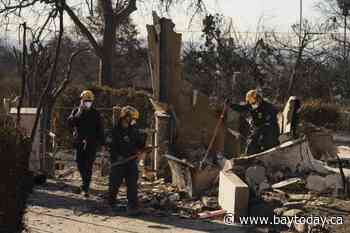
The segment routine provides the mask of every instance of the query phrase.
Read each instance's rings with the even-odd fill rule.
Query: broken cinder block
[[[236,219],[240,216],[244,216],[248,213],[249,190],[248,185],[241,180],[237,175],[230,171],[220,171],[219,194],[219,205],[225,210],[229,213],[232,213]]]

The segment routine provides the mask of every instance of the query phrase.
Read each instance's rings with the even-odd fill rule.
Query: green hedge
[[[112,113],[111,108],[116,105],[124,106],[126,105],[130,105],[136,108],[140,113],[139,127],[143,128],[146,127],[150,124],[149,121],[152,116],[152,107],[148,97],[148,93],[142,91],[138,91],[131,88],[114,89],[109,87],[102,86],[89,86],[83,89],[80,87],[70,87],[63,93],[56,104],[57,108],[54,111],[54,125],[55,131],[58,136],[58,145],[65,147],[71,147],[71,133],[66,122],[66,120],[74,107],[78,106],[80,93],[85,89],[92,90],[95,95],[95,106],[98,108],[107,108],[100,111],[104,121],[105,129],[110,129],[112,126]]]

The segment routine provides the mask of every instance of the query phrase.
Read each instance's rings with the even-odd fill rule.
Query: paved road
[[[250,231],[248,229],[236,226],[229,226],[217,221],[215,222],[203,221],[192,219],[185,219],[174,216],[165,215],[155,211],[150,211],[144,216],[135,218],[131,218],[122,213],[116,213],[104,207],[101,201],[96,196],[92,196],[89,200],[84,200],[78,195],[71,192],[71,188],[64,187],[64,185],[51,181],[44,187],[36,188],[30,198],[26,216],[26,222],[29,229],[34,233],[76,233],[80,232],[87,233],[139,233],[137,232],[145,233],[182,232],[187,233],[208,232],[231,233],[245,233]]]

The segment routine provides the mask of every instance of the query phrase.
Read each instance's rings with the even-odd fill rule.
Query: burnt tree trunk
[[[111,85],[113,82],[113,60],[115,51],[116,33],[117,28],[122,22],[124,20],[128,18],[130,14],[137,10],[136,5],[136,0],[129,0],[124,8],[119,9],[119,6],[113,7],[113,2],[110,0],[99,0],[98,3],[102,11],[104,23],[103,42],[102,46],[99,44],[94,36],[75,13],[71,7],[64,2],[63,7],[74,23],[81,31],[84,36],[88,39],[96,54],[100,59],[100,73],[98,78],[99,84],[104,85]]]
[[[307,39],[308,33],[305,33],[302,38],[301,43],[299,46],[297,57],[293,68],[292,73],[290,77],[287,91],[287,95],[285,96],[284,100],[286,100],[290,97],[289,96],[295,95],[294,89],[297,78],[297,74],[300,66],[302,62],[303,52],[304,54],[304,49],[306,48],[308,40],[307,42]]]
[[[53,173],[52,167],[50,163],[49,152],[48,147],[49,149],[49,133],[51,130],[52,114],[55,101],[51,95],[47,98],[45,105],[43,106],[41,118],[40,131],[41,153],[39,153],[43,156],[41,157],[40,166],[47,175],[53,175],[52,171]]]
[[[116,39],[115,37],[116,33],[116,23],[112,14],[106,14],[104,18],[104,29],[103,40],[101,61],[99,83],[101,85],[105,85],[112,86],[113,84],[113,63],[115,51],[115,47]]]

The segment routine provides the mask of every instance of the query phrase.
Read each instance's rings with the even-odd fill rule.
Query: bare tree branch
[[[121,23],[120,22],[126,18],[132,13],[137,10],[136,1],[137,0],[129,0],[129,2],[127,6],[122,11],[118,12],[116,12],[115,17],[115,19],[117,23],[117,25]]]
[[[32,33],[34,34],[34,38],[35,38],[33,41],[34,43],[40,41],[40,38],[44,30],[47,26],[51,19],[55,18],[58,12],[57,9],[55,9],[51,11],[48,16],[44,23],[40,28],[38,32],[39,33]]]
[[[67,70],[65,73],[65,77],[63,81],[61,83],[53,92],[53,98],[56,99],[64,90],[71,81],[71,73],[73,65],[73,62],[77,55],[81,54],[80,53],[88,51],[90,49],[82,49],[77,51],[72,54],[69,61]]]
[[[35,119],[31,134],[31,141],[32,143],[34,139],[36,134],[36,129],[38,125],[39,119],[41,114],[40,114],[43,107],[47,98],[50,94],[50,92],[52,88],[53,81],[55,78],[57,70],[58,57],[59,57],[62,39],[64,30],[63,17],[63,9],[59,9],[59,18],[60,26],[58,38],[56,48],[56,53],[54,63],[52,67],[51,73],[47,82],[45,89],[42,94],[39,101],[37,108],[36,119]]]
[[[101,48],[98,44],[96,40],[89,30],[87,28],[82,22],[79,18],[74,12],[71,8],[72,7],[68,6],[65,2],[63,4],[63,8],[67,13],[76,25],[86,37],[89,41],[94,49],[97,56],[101,58],[102,58],[102,52]]]
[[[6,5],[9,3],[5,3],[4,0],[1,0],[1,2],[3,6],[3,8],[0,8],[0,14],[5,13],[14,13],[15,11],[19,11],[24,8],[31,6],[32,6],[36,3],[40,1],[38,0],[34,0],[30,1],[24,0],[20,1],[19,4],[15,5]]]

